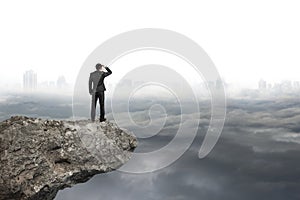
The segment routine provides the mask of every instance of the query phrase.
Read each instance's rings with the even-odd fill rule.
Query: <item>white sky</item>
[[[21,83],[23,72],[32,69],[38,73],[38,82],[47,81],[56,81],[59,75],[63,74],[69,83],[75,82],[77,74],[82,64],[87,57],[96,47],[109,38],[126,31],[141,28],[160,28],[169,29],[183,34],[195,41],[208,53],[218,69],[221,75],[228,82],[233,82],[246,86],[256,86],[259,79],[263,78],[268,81],[279,81],[287,79],[294,80],[300,80],[300,11],[300,2],[295,0],[267,1],[258,0],[246,1],[191,1],[159,0],[143,1],[139,0],[133,1],[59,1],[55,0],[49,1],[16,1],[0,1],[0,22],[1,26],[0,35],[0,65],[1,69],[0,84],[15,83]]]
[[[119,70],[119,69],[126,68],[126,70],[120,71],[116,71],[113,76],[109,77],[109,80],[106,80],[107,83],[115,84],[124,77],[125,77],[127,72],[133,70],[139,66],[150,65],[159,65],[168,67],[176,72],[191,85],[196,84],[204,80],[202,76],[199,76],[196,70],[188,63],[186,61],[175,55],[164,51],[156,50],[142,50],[130,53],[120,58],[113,63],[112,66],[113,67]],[[144,80],[145,76],[149,76],[146,74],[138,74],[136,80]],[[169,77],[168,75],[167,79],[174,79],[174,77]],[[165,76],[169,74],[162,75]],[[173,81],[176,82],[176,80]]]

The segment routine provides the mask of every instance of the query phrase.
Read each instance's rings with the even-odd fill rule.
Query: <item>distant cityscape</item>
[[[222,85],[226,92],[227,97],[246,97],[244,98],[251,97],[249,98],[272,96],[274,97],[279,96],[300,96],[300,81],[293,81],[289,80],[278,82],[273,83],[265,81],[266,80],[261,79],[257,82],[257,86],[253,88],[243,88],[236,84],[226,82],[222,78],[214,81],[209,81],[198,83],[197,85],[193,85],[193,87],[198,87],[204,94],[211,95],[208,93],[208,88],[222,89]],[[107,91],[109,92],[114,87],[116,86],[120,88],[124,91],[127,89],[132,89],[137,87],[148,82],[147,81],[123,79],[116,85],[109,84],[108,87],[111,89]],[[184,87],[182,87],[182,84],[179,84],[175,81],[170,80],[169,83],[170,85],[175,86],[185,95]]]
[[[279,82],[272,83],[267,81],[263,79],[260,79],[257,84],[257,88],[255,89],[250,89],[246,88],[233,90],[231,86],[227,88],[227,93],[229,97],[233,97],[252,98],[262,98],[269,97],[273,98],[282,97],[300,97],[300,81],[295,81],[287,80]]]
[[[279,95],[292,96],[300,96],[300,81],[295,81],[287,80],[279,82],[272,83],[265,80],[261,78],[257,83],[257,87],[252,89],[248,88],[240,88],[239,85],[225,82],[223,79],[218,79],[220,80],[203,82],[199,84],[193,86],[199,87],[203,91],[209,88],[213,88],[220,89],[223,84],[226,91],[226,95],[229,97],[256,97],[273,96],[275,97]],[[70,91],[73,89],[71,85],[67,83],[66,78],[62,75],[57,77],[56,81],[46,81],[38,82],[38,75],[35,71],[31,70],[26,70],[23,75],[23,87],[22,87],[24,91],[63,91],[67,90]],[[108,82],[106,87],[110,88],[107,92],[108,94],[112,92],[116,86],[123,89],[122,91],[135,88],[147,82],[145,81],[139,80],[121,79],[116,85]],[[180,89],[182,87],[183,93],[185,92],[182,86],[175,81],[170,80],[169,85],[176,85],[176,87]]]
[[[39,89],[67,89],[70,87],[65,78],[63,75],[59,76],[56,81],[47,81],[39,82],[38,84],[38,77],[37,73],[32,70],[27,70],[29,71],[25,71],[23,75],[23,89],[27,91],[33,91]]]
[[[273,83],[268,83],[268,82],[262,79],[258,81],[258,89],[261,90],[280,90],[284,91],[299,90],[300,88],[300,81],[292,81],[288,80],[280,82],[281,83],[277,83],[271,84]]]

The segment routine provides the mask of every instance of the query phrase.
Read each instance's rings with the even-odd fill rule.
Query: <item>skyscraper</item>
[[[23,75],[23,87],[24,89],[28,89],[32,90],[37,88],[37,74],[32,70],[28,70],[30,71],[26,71]]]
[[[267,89],[267,82],[265,80],[261,79],[258,84],[258,88],[261,90],[263,90]]]
[[[64,76],[59,76],[57,80],[56,85],[58,88],[64,88],[68,85],[67,84],[66,80]]]

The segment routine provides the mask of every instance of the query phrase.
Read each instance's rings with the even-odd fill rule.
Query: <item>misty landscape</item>
[[[170,166],[152,173],[140,174],[131,174],[118,171],[97,175],[87,182],[60,191],[56,196],[56,200],[75,200],[88,199],[92,200],[109,199],[168,199],[187,199],[191,200],[206,199],[210,200],[217,199],[299,199],[300,167],[299,157],[300,151],[300,99],[295,97],[291,98],[277,97],[279,98],[247,99],[233,98],[227,99],[227,115],[224,128],[221,137],[212,151],[205,159],[198,159],[198,152],[209,124],[210,116],[210,103],[207,99],[199,103],[201,118],[197,135],[193,143],[183,156]],[[0,103],[1,121],[6,119],[13,115],[23,115],[35,117],[58,119],[72,119],[72,97],[59,95],[40,95],[32,93],[22,93],[16,94],[8,93],[2,95]],[[158,104],[165,108],[166,116],[166,122],[162,130],[155,136],[143,139],[139,138],[139,145],[135,152],[149,152],[164,146],[174,137],[179,126],[181,113],[176,102],[168,102],[151,100],[140,100],[129,106],[130,113],[137,124],[145,124],[149,123],[148,113],[144,111],[154,104]],[[113,121],[111,110],[107,107],[107,117],[109,121]],[[138,136],[141,133],[135,133],[135,127],[124,127]],[[193,107],[184,115],[194,116]],[[125,102],[120,101],[118,105],[126,106]],[[126,119],[124,119],[124,126],[126,125]]]

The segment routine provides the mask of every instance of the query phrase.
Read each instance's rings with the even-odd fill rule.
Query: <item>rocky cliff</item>
[[[15,116],[0,123],[0,153],[1,157],[0,168],[0,199],[22,199],[47,200],[54,199],[58,191],[66,187],[86,181],[96,174],[103,173],[116,169],[129,160],[131,153],[137,144],[136,138],[129,132],[121,129],[111,122],[93,123],[86,120],[78,121],[70,121],[48,120],[19,116]]]

